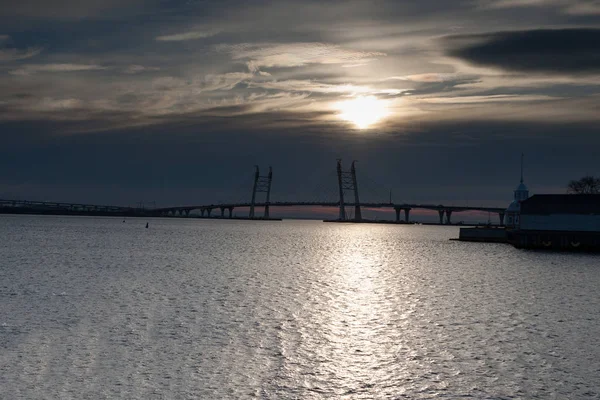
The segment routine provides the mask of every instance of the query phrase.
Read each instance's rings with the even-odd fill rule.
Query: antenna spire
[[[520,183],[523,183],[523,163],[524,155],[522,152],[521,157],[521,174]]]

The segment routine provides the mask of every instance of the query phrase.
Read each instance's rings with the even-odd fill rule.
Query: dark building
[[[542,195],[535,195],[521,202],[520,218],[519,225],[516,230],[509,232],[509,241],[517,247],[524,248],[542,248],[580,250],[600,250],[600,194],[579,195],[571,194],[546,194]]]

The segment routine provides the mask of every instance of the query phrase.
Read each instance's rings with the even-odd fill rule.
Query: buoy
[[[150,227],[149,226],[149,223],[147,221],[146,228]]]

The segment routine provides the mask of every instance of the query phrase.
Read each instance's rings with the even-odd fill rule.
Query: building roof
[[[528,189],[524,183],[522,181],[516,189],[516,191],[528,191]]]
[[[520,209],[520,202],[517,200],[513,200],[510,204],[506,210],[506,212],[514,212],[519,213]]]
[[[584,215],[595,214],[600,215],[600,194],[537,194],[525,200],[521,203],[521,215],[530,214],[542,215],[555,214],[586,214]]]

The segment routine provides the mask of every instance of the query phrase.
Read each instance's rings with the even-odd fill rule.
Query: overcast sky
[[[526,153],[525,180],[533,193],[563,192],[567,181],[588,174],[600,175],[600,1],[594,0],[245,1],[229,0],[0,0],[0,198],[12,198],[118,204],[155,201],[159,205],[203,204],[220,201],[249,200],[254,165],[274,169],[273,200],[315,200],[335,197],[335,162],[358,160],[359,181],[366,200],[384,200],[391,188],[394,201],[506,206],[519,179],[520,152]]]

